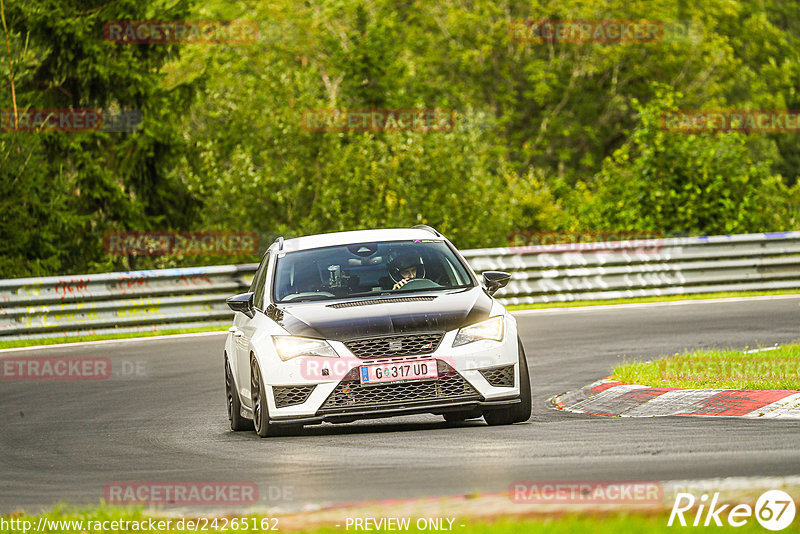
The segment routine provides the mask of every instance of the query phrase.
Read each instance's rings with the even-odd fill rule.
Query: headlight
[[[338,355],[328,342],[316,339],[299,337],[287,335],[281,336],[272,336],[273,342],[277,353],[280,358],[285,361],[302,356],[327,357],[339,358]]]
[[[496,316],[482,322],[462,328],[458,332],[453,343],[453,347],[464,345],[475,341],[484,340],[489,340],[502,341],[504,333],[504,323],[503,316]]]

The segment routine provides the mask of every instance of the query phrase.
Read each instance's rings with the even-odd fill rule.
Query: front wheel
[[[251,355],[251,396],[253,407],[253,420],[256,433],[262,438],[275,435],[277,434],[276,425],[270,423],[269,413],[264,385],[263,376],[257,361],[255,355]]]
[[[229,362],[226,356],[225,361],[225,378],[226,400],[229,423],[232,431],[253,430],[253,422],[241,416],[241,403],[232,375]]]
[[[504,425],[527,421],[530,417],[532,404],[531,399],[531,386],[528,368],[523,346],[518,338],[519,369],[520,385],[520,403],[504,408],[484,411],[483,416],[489,426]]]

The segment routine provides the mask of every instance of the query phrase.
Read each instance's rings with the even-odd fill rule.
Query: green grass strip
[[[628,383],[662,387],[694,388],[753,389],[767,389],[800,390],[800,344],[790,344],[771,350],[762,350],[748,353],[752,349],[748,346],[744,351],[704,350],[679,354],[649,362],[626,362],[614,368],[613,379]]]
[[[97,335],[88,335],[69,337],[63,337],[6,341],[0,341],[0,349],[60,344],[118,339],[137,338],[158,336],[180,334],[206,332],[225,331],[227,327],[221,326],[210,326],[206,327],[188,328],[183,329],[179,328],[166,330],[137,332]]]
[[[600,300],[582,300],[566,302],[559,302],[528,304],[512,305],[506,306],[510,310],[518,310],[588,306],[609,305],[639,303],[680,301],[689,300],[700,300],[722,298],[749,297],[779,295],[800,295],[797,289],[791,289],[787,290],[755,291],[725,292],[647,297]]]

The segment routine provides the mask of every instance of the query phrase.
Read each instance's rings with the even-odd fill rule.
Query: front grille
[[[315,385],[311,385],[309,386],[273,386],[272,388],[276,407],[281,408],[304,403],[308,398],[315,387]]]
[[[389,357],[407,356],[433,353],[436,349],[444,336],[444,332],[433,333],[406,335],[398,335],[349,341],[345,342],[345,346],[359,358],[366,359]]]
[[[377,304],[387,304],[409,302],[427,302],[432,301],[437,297],[429,296],[418,296],[415,297],[385,298],[353,301],[331,304],[327,305],[327,307],[336,309],[354,307]]]
[[[412,381],[388,384],[362,385],[359,379],[359,368],[352,369],[337,386],[320,408],[320,412],[341,411],[345,409],[357,409],[383,407],[387,408],[412,402],[427,401],[480,400],[480,394],[450,366],[445,362],[437,360],[438,380]]]
[[[495,387],[513,387],[514,383],[514,365],[510,365],[508,366],[500,367],[489,369],[483,369],[479,371],[489,383],[491,385]]]

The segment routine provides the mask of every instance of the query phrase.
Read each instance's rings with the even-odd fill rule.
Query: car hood
[[[322,338],[341,341],[386,335],[453,330],[488,318],[492,305],[492,299],[479,287],[444,292],[421,292],[355,300],[315,302],[292,304],[270,305],[266,314],[293,335]]]

